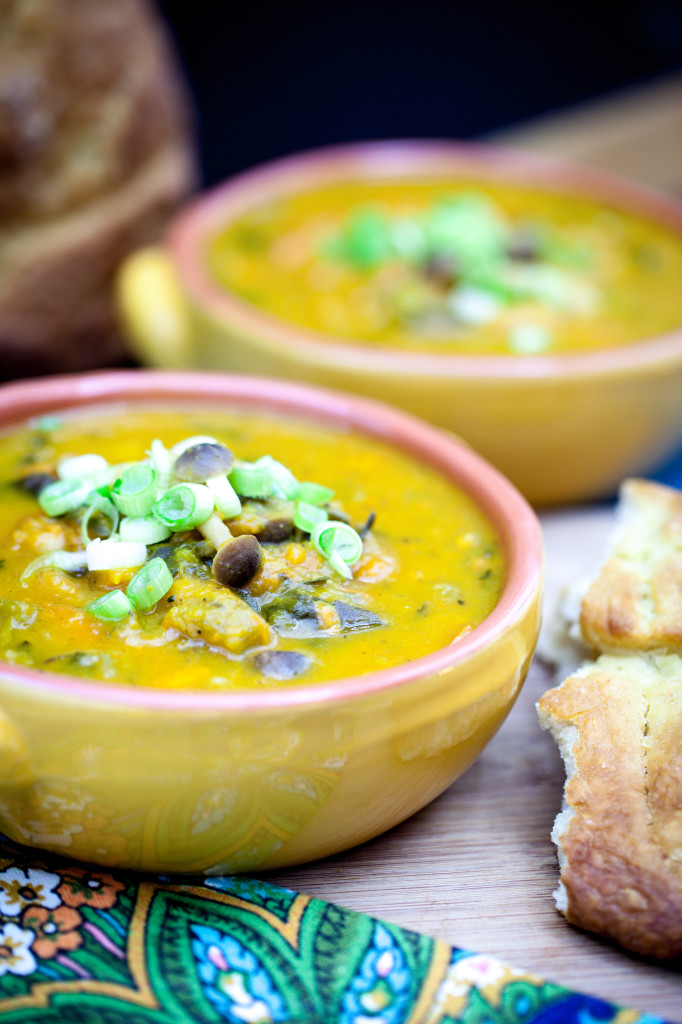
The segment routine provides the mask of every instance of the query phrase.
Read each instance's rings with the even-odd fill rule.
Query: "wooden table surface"
[[[565,772],[553,741],[538,726],[533,703],[554,681],[549,669],[536,657],[518,702],[503,727],[469,772],[429,807],[374,841],[325,861],[271,874],[270,880],[437,937],[462,947],[488,953],[559,983],[682,1023],[682,974],[678,968],[643,961],[572,927],[555,911],[552,893],[557,881],[556,855],[548,834],[560,805]],[[680,76],[499,136],[497,140],[579,159],[682,194],[682,80]],[[610,507],[562,509],[542,516],[547,550],[547,589],[544,631],[550,626],[561,587],[589,571],[600,559],[613,516]]]
[[[519,698],[507,721],[471,769],[435,802],[388,833],[356,849],[316,863],[273,873],[269,880],[437,937],[464,948],[490,954],[567,986],[676,1021],[682,1021],[682,976],[678,969],[647,963],[571,926],[556,912],[552,895],[558,875],[554,847],[548,835],[560,806],[565,771],[552,738],[539,728],[533,703],[555,680],[550,670],[536,657]],[[602,506],[548,513],[541,516],[547,552],[546,612],[540,649],[544,648],[562,587],[584,576],[600,560],[613,520],[612,508]]]
[[[610,97],[496,134],[490,141],[542,151],[563,158],[580,161],[636,179],[649,185],[682,196],[682,73],[613,95]]]

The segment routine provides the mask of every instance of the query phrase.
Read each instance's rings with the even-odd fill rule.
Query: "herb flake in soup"
[[[271,200],[236,218],[209,241],[206,257],[211,274],[224,288],[267,313],[326,337],[417,351],[521,356],[608,348],[651,337],[682,326],[682,240],[679,234],[650,219],[592,199],[513,184],[475,181],[346,181]]]
[[[214,689],[295,685],[367,673],[420,657],[456,641],[488,615],[499,599],[506,571],[498,537],[474,502],[431,467],[374,439],[319,423],[257,413],[131,408],[44,419],[0,437],[0,657],[11,663],[105,680],[163,688]]]

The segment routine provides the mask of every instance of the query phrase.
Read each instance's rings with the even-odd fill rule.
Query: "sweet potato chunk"
[[[76,526],[63,520],[52,519],[40,513],[34,513],[23,518],[16,527],[11,537],[12,551],[22,551],[35,557],[56,550],[61,550],[71,547],[75,549],[80,546],[80,537]]]
[[[188,637],[221,647],[234,654],[240,654],[251,648],[267,644],[270,639],[270,630],[265,621],[238,596],[230,590],[208,581],[185,577],[175,579],[169,595],[170,607],[164,618],[164,626],[173,628]]]

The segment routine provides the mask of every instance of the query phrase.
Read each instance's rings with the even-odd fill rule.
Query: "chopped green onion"
[[[362,540],[355,530],[347,524],[337,521],[321,522],[315,526],[311,534],[311,542],[318,552],[338,571],[345,576],[350,576],[346,571],[348,565],[352,565],[360,558],[363,548]],[[346,569],[342,568],[340,562],[345,564]]]
[[[155,516],[175,531],[189,529],[202,523],[209,517],[214,508],[214,498],[210,489],[202,484],[183,483],[173,487],[157,501],[153,508]]]
[[[196,445],[206,443],[217,444],[221,443],[214,437],[206,435],[196,435],[184,439],[172,446],[170,453],[174,460],[186,450]]]
[[[206,485],[212,493],[214,499],[215,507],[221,515],[228,519],[238,515],[241,511],[241,502],[232,485],[226,475],[206,479]]]
[[[344,254],[349,261],[362,269],[371,269],[390,259],[392,255],[390,221],[380,208],[365,206],[354,211],[346,224],[342,242]]]
[[[147,555],[146,544],[139,542],[126,542],[112,539],[102,540],[96,538],[88,543],[86,550],[87,567],[89,571],[93,571],[132,568],[142,565],[146,561]]]
[[[580,289],[572,275],[558,267],[548,264],[535,263],[510,267],[504,276],[505,282],[518,300],[534,299],[546,306],[559,310],[574,310],[576,299],[580,299]]]
[[[120,537],[122,541],[141,542],[146,545],[157,543],[166,539],[172,534],[173,529],[152,515],[141,517],[126,517],[121,521],[120,530]]]
[[[88,506],[83,516],[81,524],[81,536],[84,547],[88,544],[90,540],[88,530],[90,518],[99,511],[109,519],[111,524],[110,536],[116,533],[119,522],[119,511],[109,498],[96,489],[88,497]]]
[[[265,468],[270,472],[273,482],[273,493],[278,497],[291,500],[297,497],[299,489],[299,482],[287,467],[280,462],[269,455],[265,455],[258,459],[254,465]]]
[[[111,487],[105,483],[104,485],[93,488],[86,500],[87,500],[88,504],[95,500],[95,496],[97,495],[111,503],[117,514],[116,525],[112,530],[112,535],[117,531],[120,514],[112,499]]]
[[[396,255],[409,263],[418,264],[426,258],[427,252],[427,242],[422,225],[417,220],[407,217],[397,217],[393,222],[390,228],[392,248]]]
[[[129,599],[123,591],[117,589],[107,593],[86,605],[86,610],[95,617],[105,621],[117,621],[123,619],[134,609]]]
[[[59,550],[54,550],[36,558],[25,568],[21,575],[22,582],[38,571],[44,568],[57,568],[71,572],[86,567],[86,555],[84,551],[70,552]]]
[[[156,472],[153,466],[147,463],[139,462],[127,467],[113,484],[111,490],[113,501],[124,515],[143,516],[151,512],[156,500]]]
[[[447,303],[449,308],[460,322],[468,326],[479,326],[487,323],[496,318],[500,310],[500,301],[496,296],[485,290],[471,285],[464,285],[455,289],[448,298]]]
[[[230,471],[229,480],[237,494],[245,498],[267,498],[273,494],[273,478],[269,469],[254,463],[247,463],[241,462]]]
[[[348,579],[352,578],[352,573],[348,565],[337,551],[333,551],[326,557],[332,567],[342,576]]]
[[[60,516],[79,507],[84,504],[87,497],[91,491],[91,483],[87,481],[75,480],[59,480],[46,486],[40,493],[38,497],[38,502],[43,511],[49,516]]]
[[[132,460],[108,466],[106,473],[104,475],[105,479],[98,483],[97,486],[107,486],[111,488],[116,480],[129,468],[139,464],[139,460]]]
[[[311,533],[317,524],[327,521],[328,515],[327,511],[309,503],[301,501],[298,501],[295,507],[294,516],[294,523],[296,527],[306,532]]]
[[[36,430],[43,433],[50,433],[60,428],[62,424],[61,418],[55,415],[47,414],[31,421],[31,426]]]
[[[518,325],[511,330],[509,336],[509,344],[511,349],[518,354],[534,354],[543,352],[550,348],[552,343],[552,335],[548,328],[541,324],[526,323]]]
[[[425,226],[431,250],[437,253],[443,252],[452,254],[464,271],[486,264],[498,262],[503,256],[508,231],[506,226],[493,203],[485,196],[473,193],[444,198],[434,205],[428,212]]]
[[[170,453],[159,439],[154,439],[151,444],[149,454],[153,466],[156,472],[156,498],[160,497],[169,488],[172,474],[172,469],[173,461]]]
[[[299,487],[297,496],[299,500],[312,505],[321,506],[332,500],[335,493],[332,489],[316,483],[310,482],[302,482]]]
[[[356,562],[362,553],[362,541],[357,532],[348,524],[338,521],[329,521],[316,527],[311,538],[314,545],[321,553],[325,554],[335,550],[349,564]]]
[[[171,588],[173,581],[173,576],[162,558],[157,557],[152,559],[137,572],[126,588],[126,595],[138,611],[146,611],[152,608]]]
[[[57,465],[57,474],[60,479],[67,480],[81,480],[99,473],[107,469],[108,463],[100,454],[89,453],[64,459]]]

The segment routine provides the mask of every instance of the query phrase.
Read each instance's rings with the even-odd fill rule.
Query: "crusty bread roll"
[[[620,524],[610,556],[583,598],[580,621],[584,639],[598,655],[541,698],[537,706],[541,725],[552,732],[564,760],[567,774],[563,808],[555,822],[552,837],[558,848],[560,880],[555,896],[557,907],[571,923],[604,935],[635,953],[662,958],[682,957],[682,617],[682,588],[669,585],[677,576],[682,539],[682,494],[670,488],[640,480],[629,480],[621,487]]]
[[[122,257],[133,248],[157,238],[176,204],[191,188],[195,175],[186,99],[162,26],[148,0],[0,0],[0,357],[3,376],[88,368],[120,361],[124,351],[113,299],[113,276]]]
[[[682,649],[682,493],[651,481],[631,479],[621,486],[618,511],[620,526],[613,541],[612,552],[586,594],[580,611],[580,628],[585,641],[596,650],[652,650],[660,648]]]
[[[586,665],[557,688],[547,692],[537,704],[541,724],[552,732],[564,759],[567,772],[564,808],[556,820],[552,837],[558,848],[561,871],[559,888],[555,894],[557,906],[573,924],[607,936],[629,950],[645,955],[671,959],[682,954],[682,657],[672,654],[606,655]]]

